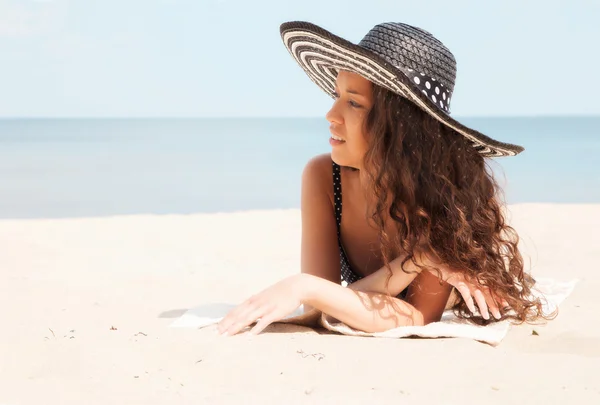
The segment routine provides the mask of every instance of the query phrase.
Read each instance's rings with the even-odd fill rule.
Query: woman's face
[[[361,169],[364,156],[368,146],[364,126],[367,115],[372,106],[372,83],[358,74],[341,70],[337,76],[336,85],[336,99],[330,111],[326,114],[326,118],[330,123],[330,130],[331,134],[330,143],[332,147],[332,160],[339,165]]]

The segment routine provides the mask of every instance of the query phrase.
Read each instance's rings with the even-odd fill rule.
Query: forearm
[[[402,292],[417,276],[421,272],[421,268],[415,265],[411,259],[404,263],[404,268],[401,266],[406,256],[400,256],[389,262],[390,268],[382,267],[371,274],[349,285],[349,288],[359,291],[384,293],[389,295],[396,296]],[[440,267],[422,255],[419,255],[419,260],[422,265],[430,267]]]
[[[391,261],[390,265],[392,270],[391,275],[388,268],[383,267],[369,275],[349,285],[348,287],[357,291],[383,293],[396,296],[406,288],[414,279],[418,274],[418,269],[415,270],[411,264],[407,265],[409,272],[405,272],[400,268],[401,258]]]
[[[304,274],[301,279],[304,294],[303,304],[313,307],[327,314],[356,329],[368,332],[379,332],[402,326],[423,325],[423,315],[411,305],[401,300],[383,293],[362,291],[358,291],[317,277]]]

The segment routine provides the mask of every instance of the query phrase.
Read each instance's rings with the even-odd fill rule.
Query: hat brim
[[[420,90],[403,71],[390,64],[378,55],[366,49],[333,34],[326,30],[311,23],[298,21],[283,23],[279,29],[285,46],[292,56],[314,83],[334,99],[336,77],[339,70],[351,71],[360,75],[374,83],[390,90],[408,99],[443,124],[468,138],[479,153],[486,157],[514,156],[525,149],[521,146],[497,141],[485,135],[458,122],[441,109]]]

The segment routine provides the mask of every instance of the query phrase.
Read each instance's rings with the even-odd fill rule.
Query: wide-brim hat
[[[469,139],[477,151],[485,157],[514,156],[525,149],[521,146],[497,141],[460,123],[450,116],[450,107],[456,76],[456,60],[450,51],[430,33],[422,29],[401,23],[387,23],[379,24],[372,28],[357,45],[309,22],[293,21],[281,24],[280,32],[285,46],[312,81],[333,98],[335,93],[335,85],[337,74],[341,70],[357,73],[372,82],[408,99],[443,124]]]

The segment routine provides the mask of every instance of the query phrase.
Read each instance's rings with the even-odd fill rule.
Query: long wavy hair
[[[501,311],[503,318],[521,323],[549,317],[543,313],[540,300],[530,295],[534,280],[524,272],[523,258],[518,248],[519,237],[515,230],[505,222],[500,189],[482,155],[477,152],[467,138],[440,123],[408,100],[377,85],[373,85],[373,105],[365,120],[365,132],[369,146],[364,159],[364,170],[370,185],[369,195],[376,197],[370,208],[370,219],[379,231],[382,258],[391,275],[390,262],[401,252],[406,255],[402,263],[403,271],[408,260],[423,269],[418,255],[425,253],[435,258],[436,262],[463,273],[467,279],[486,285],[498,298],[507,300],[512,311]],[[484,319],[471,313],[458,293],[457,301],[453,308],[458,317],[469,318],[481,324],[486,323]],[[398,230],[392,236],[385,231],[386,218],[392,218]]]

